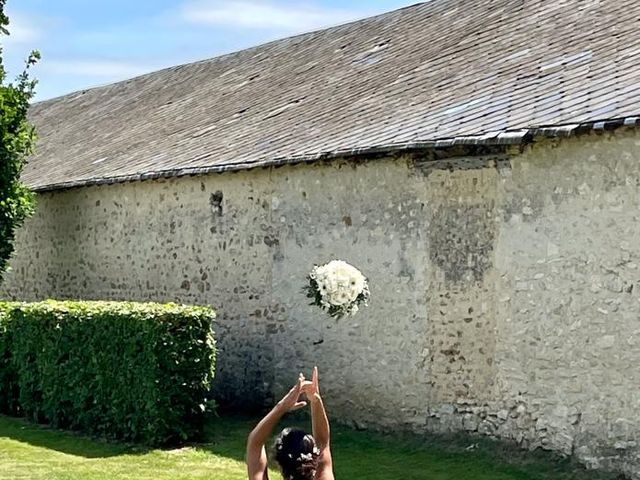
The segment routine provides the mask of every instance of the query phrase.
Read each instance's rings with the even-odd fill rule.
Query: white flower
[[[369,296],[367,281],[363,274],[355,267],[341,260],[334,260],[324,265],[314,267],[308,276],[315,282],[311,287],[320,298],[316,297],[316,304],[326,309],[333,308],[332,314],[338,316],[355,314],[358,310],[358,303],[365,303]]]

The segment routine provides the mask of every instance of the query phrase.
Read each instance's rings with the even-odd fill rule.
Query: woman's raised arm
[[[311,384],[311,382],[306,382],[301,374],[297,383],[259,423],[249,435],[247,443],[246,460],[249,480],[268,480],[268,461],[266,453],[265,444],[273,430],[280,420],[287,412],[305,407],[306,403],[298,400],[304,388]]]
[[[312,381],[310,385],[306,385],[304,389],[311,406],[313,436],[320,451],[317,475],[317,480],[333,480],[334,478],[330,445],[330,427],[324,404],[320,395],[318,376],[318,368],[314,367]]]

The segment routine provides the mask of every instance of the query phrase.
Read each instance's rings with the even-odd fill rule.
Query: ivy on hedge
[[[55,427],[72,429],[109,438],[158,445],[174,443],[196,437],[200,434],[214,370],[215,348],[212,325],[215,315],[211,308],[190,306],[111,302],[69,302],[48,301],[39,303],[0,303],[0,411],[9,414],[26,416],[34,421],[48,423]]]

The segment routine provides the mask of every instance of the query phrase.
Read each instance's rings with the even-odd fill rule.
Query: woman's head
[[[275,442],[275,458],[280,467],[285,480],[314,480],[317,468],[319,452],[313,437],[302,430],[294,428],[285,428],[278,436]]]

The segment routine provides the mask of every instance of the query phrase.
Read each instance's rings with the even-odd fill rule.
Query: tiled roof
[[[278,41],[209,60],[167,69],[111,85],[79,92],[33,105],[31,116],[39,130],[39,148],[22,176],[30,186],[40,189],[144,177],[215,171],[312,159],[360,151],[397,149],[416,144],[427,146],[461,137],[502,138],[497,134],[547,126],[573,125],[640,115],[640,2],[617,0],[435,0],[349,24]]]

